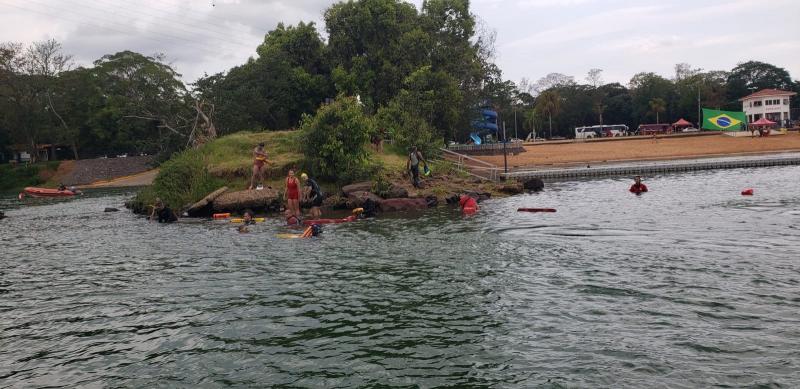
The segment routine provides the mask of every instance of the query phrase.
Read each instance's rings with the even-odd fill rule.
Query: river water
[[[532,387],[800,387],[800,167],[776,167],[648,177],[651,192],[637,197],[626,192],[630,179],[607,179],[550,183],[543,193],[486,201],[477,216],[466,218],[449,208],[327,227],[320,239],[280,239],[275,235],[286,231],[276,220],[257,225],[250,234],[237,234],[230,223],[191,220],[171,225],[151,224],[128,212],[103,213],[105,206],[120,207],[131,192],[92,192],[79,199],[21,204],[10,196],[0,202],[8,217],[0,223],[0,387],[243,387],[266,386],[317,387],[409,386]],[[516,213],[520,206],[558,208],[554,214]],[[738,193],[746,187],[755,188],[755,196],[745,198]]]

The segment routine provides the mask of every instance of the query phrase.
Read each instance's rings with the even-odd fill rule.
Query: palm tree
[[[597,101],[593,106],[593,111],[599,115],[599,123],[602,127],[603,123],[603,114],[607,107],[607,106],[602,103],[601,101]]]
[[[558,115],[560,110],[560,97],[557,91],[549,90],[539,94],[536,100],[536,112],[545,113],[548,115],[549,127],[549,137],[552,137],[552,117]]]
[[[655,113],[656,117],[656,124],[660,124],[659,113],[666,111],[666,102],[661,98],[654,98],[649,101],[650,110]]]

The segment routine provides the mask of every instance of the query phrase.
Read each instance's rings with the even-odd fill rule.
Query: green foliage
[[[214,176],[209,172],[204,154],[199,150],[185,150],[175,155],[171,159],[160,166],[159,174],[154,181],[151,193],[145,193],[162,199],[166,205],[178,210],[201,199],[209,193],[224,185],[224,181]]]
[[[424,155],[431,155],[437,151],[442,146],[441,138],[435,136],[435,129],[426,122],[421,116],[413,114],[414,110],[403,106],[401,102],[394,100],[386,106],[380,108],[376,115],[376,120],[378,127],[386,131],[393,141],[394,146],[398,148],[406,154],[408,153],[411,147],[416,145]]]
[[[0,165],[0,192],[5,191],[12,191],[21,189],[28,186],[36,186],[44,183],[41,174],[46,171],[54,171],[58,168],[59,162],[54,162],[49,162],[13,167],[9,164],[4,164]]]
[[[314,116],[306,115],[300,123],[302,149],[306,158],[306,164],[313,174],[323,179],[341,182],[346,182],[365,178],[374,173],[375,166],[370,163],[369,154],[364,148],[374,130],[374,125],[372,119],[366,116],[355,98],[339,96],[333,103],[320,107]]]
[[[728,86],[728,100],[735,100],[762,89],[778,89],[787,90],[792,87],[792,80],[787,70],[767,63],[756,61],[750,61],[741,63],[731,70],[727,80]]]

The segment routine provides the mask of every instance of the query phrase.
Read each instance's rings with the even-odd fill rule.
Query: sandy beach
[[[526,145],[525,152],[515,156],[509,155],[508,160],[509,167],[555,166],[564,166],[606,163],[611,162],[645,160],[662,160],[705,157],[712,157],[742,154],[759,154],[790,151],[800,151],[800,134],[791,132],[786,135],[777,135],[763,138],[733,137],[722,135],[674,138],[644,139],[636,139],[613,141]],[[475,157],[498,166],[503,166],[503,155]]]

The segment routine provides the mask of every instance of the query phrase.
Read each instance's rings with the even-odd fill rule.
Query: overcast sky
[[[602,68],[604,81],[626,83],[636,72],[651,71],[672,77],[674,64],[684,62],[708,70],[729,70],[739,62],[752,59],[768,62],[787,69],[795,80],[800,77],[800,0],[472,0],[472,12],[497,33],[497,62],[507,79],[517,82],[524,77],[534,81],[551,72],[565,73],[583,81],[589,68]],[[147,54],[162,52],[188,82],[206,73],[220,72],[242,63],[252,55],[265,34],[279,23],[294,24],[300,21],[315,21],[322,30],[322,13],[334,0],[0,0],[0,41],[30,42],[50,38],[58,39],[79,64],[86,65],[103,55],[127,49]]]

